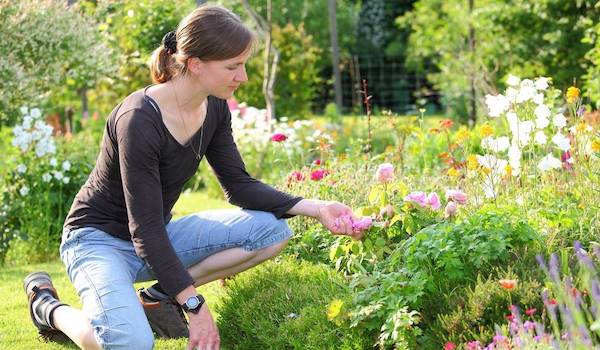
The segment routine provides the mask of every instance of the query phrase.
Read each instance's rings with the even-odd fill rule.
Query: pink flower
[[[384,207],[380,209],[380,213],[378,214],[382,217],[385,216],[388,218],[392,218],[394,215],[394,207],[391,205],[389,204]]]
[[[304,180],[305,177],[304,176],[301,172],[297,171],[293,171],[288,177],[288,181],[299,181],[297,182]]]
[[[452,350],[456,349],[457,346],[452,342],[446,342],[444,346],[444,350]]]
[[[336,229],[342,225],[344,221],[352,223],[351,224],[354,232],[359,232],[367,230],[372,226],[372,221],[371,217],[367,216],[354,220],[351,216],[347,215],[343,215],[335,219],[334,225]]]
[[[446,198],[449,200],[454,201],[459,204],[465,204],[467,200],[467,194],[464,192],[460,190],[456,189],[450,189],[446,191]]]
[[[311,178],[311,180],[317,181],[322,179],[329,174],[329,171],[324,169],[319,169],[313,171],[310,176]]]
[[[418,192],[412,192],[406,196],[404,197],[404,201],[408,201],[413,202],[417,204],[422,208],[427,206],[427,197],[425,193],[421,191],[416,191]]]
[[[500,343],[506,342],[506,337],[502,335],[498,334],[493,337],[493,341],[495,344]]]
[[[372,221],[371,217],[368,216],[360,218],[352,223],[352,227],[354,231],[364,231],[368,229],[372,226]]]
[[[231,98],[227,100],[227,103],[230,111],[233,111],[238,109],[238,103],[235,97],[231,97]]]
[[[322,164],[322,160],[321,159],[317,159],[313,161],[313,164],[317,166],[321,165]]]
[[[275,142],[282,142],[286,140],[287,138],[287,136],[281,133],[276,133],[272,135],[271,140]]]
[[[526,315],[531,316],[533,316],[537,310],[536,308],[530,308],[525,311]]]
[[[466,345],[467,350],[480,350],[481,348],[480,342],[476,340],[472,341],[469,341]]]
[[[378,182],[383,183],[389,182],[393,180],[394,178],[394,167],[392,164],[388,163],[382,163],[384,164],[380,164],[376,172],[375,176]]]
[[[449,201],[446,206],[445,209],[445,217],[447,218],[454,217],[456,214],[457,210],[457,206],[456,202],[452,201]]]
[[[426,200],[426,204],[430,206],[433,210],[437,210],[440,209],[441,205],[439,197],[436,192],[431,192],[427,198]]]

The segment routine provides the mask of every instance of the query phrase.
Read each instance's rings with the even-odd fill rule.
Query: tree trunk
[[[330,24],[330,36],[332,56],[332,63],[334,84],[334,88],[335,102],[340,113],[342,110],[343,105],[342,97],[341,76],[339,64],[340,62],[339,53],[338,36],[337,32],[336,9],[336,0],[328,0],[329,26]]]
[[[472,23],[472,19],[474,7],[474,0],[469,0],[469,41],[469,49],[471,57],[470,80],[471,109],[470,112],[469,125],[474,126],[477,120],[477,103],[476,99],[475,78],[476,71],[475,68],[476,64],[475,55],[475,48],[476,44],[475,39],[475,31]]]
[[[82,107],[82,118],[85,119],[83,120],[88,119],[89,115],[88,105],[87,90],[86,88],[82,88],[80,91]]]
[[[279,51],[273,46],[272,39],[272,23],[271,19],[272,13],[272,0],[267,0],[267,20],[261,17],[249,4],[247,0],[242,0],[243,6],[256,23],[258,28],[259,34],[265,38],[264,68],[263,91],[266,105],[268,125],[271,127],[272,121],[275,120],[275,108],[274,89],[277,65],[279,60]]]

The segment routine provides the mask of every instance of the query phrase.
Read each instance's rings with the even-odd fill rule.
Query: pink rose
[[[372,221],[371,217],[367,216],[354,220],[351,216],[347,215],[343,215],[335,219],[334,226],[337,230],[341,226],[342,226],[345,221],[351,223],[354,232],[359,232],[367,230],[372,226]]]
[[[441,205],[439,197],[436,192],[431,192],[427,198],[426,200],[426,204],[430,206],[433,210],[437,210],[440,209]]]
[[[445,209],[445,217],[448,218],[455,216],[457,211],[457,206],[456,202],[452,201],[449,201],[446,206]]]
[[[380,212],[379,214],[382,218],[384,215],[388,218],[392,218],[394,215],[394,207],[391,205],[389,204],[384,207],[380,209]]]
[[[272,141],[277,142],[282,142],[286,140],[287,138],[287,136],[281,133],[275,133],[271,138]]]
[[[457,346],[455,344],[451,342],[446,342],[444,346],[444,350],[455,350]]]
[[[413,202],[417,204],[422,208],[427,206],[427,197],[425,193],[421,191],[416,191],[418,192],[413,192],[404,197],[404,201],[408,201]]]
[[[393,180],[394,178],[394,167],[392,164],[388,163],[382,163],[384,164],[380,164],[376,172],[375,176],[378,182],[383,183],[389,182]]]
[[[464,192],[460,190],[456,189],[450,189],[446,191],[446,198],[450,201],[454,201],[461,205],[466,203],[467,201],[467,194]]]

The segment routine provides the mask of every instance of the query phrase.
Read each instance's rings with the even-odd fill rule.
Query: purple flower
[[[584,106],[581,106],[577,111],[577,116],[581,116],[585,113],[586,109]]]
[[[527,321],[525,321],[523,325],[523,328],[528,331],[531,331],[535,329],[535,322]]]

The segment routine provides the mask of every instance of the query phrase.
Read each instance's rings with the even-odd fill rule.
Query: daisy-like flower
[[[485,96],[485,102],[488,108],[490,117],[498,117],[508,109],[510,104],[509,100],[504,96],[500,94],[495,96],[489,94]]]

